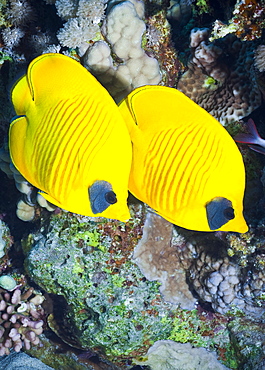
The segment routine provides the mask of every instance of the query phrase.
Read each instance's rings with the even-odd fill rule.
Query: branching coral
[[[99,24],[103,17],[105,8],[105,4],[103,0],[97,1],[93,0],[89,1],[82,0],[76,1],[57,0],[55,4],[59,15],[64,19],[67,20],[62,29],[59,30],[57,36],[62,45],[71,48],[79,48],[80,55],[82,56],[88,47],[90,41],[96,38],[100,33],[100,28]]]
[[[44,299],[44,297],[40,294],[34,294],[34,289],[30,288],[23,292],[18,288],[10,292],[4,289],[0,288],[0,356],[2,355],[9,354],[11,347],[18,353],[23,347],[28,350],[32,346],[38,345],[40,342],[39,335],[42,334],[44,321],[42,319],[44,316],[44,311],[41,305]]]
[[[34,13],[33,9],[27,0],[10,0],[9,8],[7,12],[10,23],[16,26],[28,23],[34,19]]]

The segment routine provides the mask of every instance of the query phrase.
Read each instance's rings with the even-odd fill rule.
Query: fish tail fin
[[[265,154],[265,140],[261,138],[258,132],[255,124],[253,120],[249,119],[247,122],[247,126],[249,133],[245,133],[237,134],[234,139],[236,142],[248,144],[251,149],[262,154]]]

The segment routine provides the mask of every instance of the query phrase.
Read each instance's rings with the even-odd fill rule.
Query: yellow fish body
[[[221,230],[225,231],[246,232],[248,228],[242,214],[245,183],[245,171],[242,157],[234,141],[218,121],[187,97],[176,89],[159,86],[142,86],[131,93],[118,105],[127,125],[130,133],[133,146],[133,154],[132,167],[129,182],[129,189],[132,194],[153,208],[156,212],[169,221],[184,228],[201,231]]]
[[[33,60],[28,67],[27,74],[17,81],[12,90],[11,97],[17,115],[11,123],[9,133],[9,145],[12,161],[21,174],[32,184],[43,192],[42,195],[50,202],[66,210],[83,215],[108,217],[124,221],[130,217],[127,205],[128,183],[132,152],[130,137],[125,123],[116,104],[108,93],[90,73],[76,61],[69,57],[59,54],[44,54]]]

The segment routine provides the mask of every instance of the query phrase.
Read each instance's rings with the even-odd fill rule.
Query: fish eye
[[[110,204],[115,204],[117,201],[116,194],[112,191],[110,191],[106,193],[105,196],[105,200]]]
[[[117,200],[116,195],[112,189],[112,185],[109,182],[101,180],[97,180],[99,181],[96,181],[89,187],[88,192],[91,209],[94,214],[99,214],[106,210],[109,206],[117,202]]]
[[[207,219],[210,230],[217,230],[227,223],[229,221],[235,218],[234,210],[231,201],[223,197],[216,197],[206,204],[206,209]]]
[[[226,219],[230,220],[234,218],[235,218],[234,209],[231,207],[227,207],[229,208],[224,209],[223,214],[224,215]]]

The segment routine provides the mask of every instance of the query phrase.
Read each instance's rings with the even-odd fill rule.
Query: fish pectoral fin
[[[24,116],[19,116],[15,117],[11,123],[9,130],[9,146],[10,154],[12,161],[14,165],[21,174],[31,183],[31,177],[26,165],[25,158],[25,140],[28,123],[27,122],[26,116],[22,115]]]
[[[11,93],[11,98],[17,115],[24,115],[29,106],[29,105],[33,103],[31,92],[28,83],[26,76],[27,75],[24,75],[18,80],[12,88]]]

